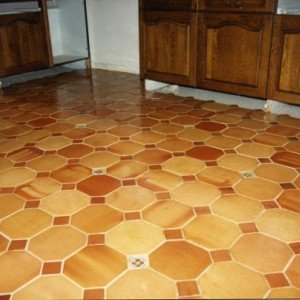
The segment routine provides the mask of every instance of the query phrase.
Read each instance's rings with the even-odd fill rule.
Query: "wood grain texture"
[[[266,98],[267,78],[268,72],[271,34],[272,16],[265,14],[244,14],[228,13],[224,14],[216,13],[205,13],[199,14],[198,51],[198,86],[202,88],[222,91],[231,93],[242,94],[254,97]]]
[[[144,12],[140,28],[141,32],[141,71],[142,77],[162,81],[185,85],[195,86],[196,82],[196,58],[197,22],[196,13],[184,12]]]
[[[146,10],[152,10],[167,11],[171,10],[176,11],[184,11],[197,10],[198,8],[198,0],[141,0],[140,3],[141,7]]]
[[[272,99],[295,104],[300,104],[300,16],[282,16],[275,16],[272,48],[269,80],[268,97]]]

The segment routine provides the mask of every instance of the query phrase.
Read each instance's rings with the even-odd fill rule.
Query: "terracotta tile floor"
[[[0,299],[47,299],[220,298],[300,298],[300,120],[285,116],[276,116],[217,103],[154,93],[145,93],[137,76],[107,71],[78,71],[13,86],[2,90],[0,101]]]

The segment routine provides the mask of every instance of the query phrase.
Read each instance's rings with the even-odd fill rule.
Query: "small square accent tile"
[[[126,179],[122,181],[122,185],[125,186],[132,186],[136,185],[136,180],[134,179]]]
[[[215,250],[217,251],[212,251],[211,254],[212,257],[214,262],[218,262],[231,261],[231,256],[229,251],[227,250]]]
[[[103,234],[92,234],[94,235],[89,235],[88,238],[88,245],[95,245],[104,244],[105,242],[105,235]]]
[[[68,161],[68,165],[75,164],[77,164],[81,161],[78,159],[69,159]]]
[[[27,244],[27,240],[15,240],[11,241],[11,242],[9,246],[9,249],[8,250],[12,251],[19,250],[23,250],[25,249]]]
[[[38,172],[37,174],[37,178],[49,177],[50,173],[48,172]]]
[[[104,204],[105,202],[105,197],[92,197],[91,200],[91,204]]]
[[[162,168],[162,166],[160,165],[151,165],[150,168],[150,170],[161,170]]]
[[[14,188],[12,187],[4,187],[6,188],[1,188],[0,193],[3,194],[9,194],[14,192]]]
[[[59,274],[61,272],[61,268],[62,264],[61,262],[45,262],[43,266],[42,273],[43,275],[54,274]]]
[[[194,208],[195,212],[197,215],[201,215],[212,214],[210,207],[206,206],[201,206],[203,207],[196,207]]]
[[[156,199],[159,200],[167,200],[171,199],[171,196],[169,192],[160,192],[156,193]]]
[[[95,150],[97,152],[101,152],[106,151],[106,147],[96,147]]]
[[[39,207],[40,203],[40,201],[38,200],[29,200],[31,201],[27,201],[25,205],[25,207],[26,209],[35,208]]]
[[[188,175],[190,176],[185,176],[181,177],[183,178],[183,181],[196,181],[196,177],[194,175]]]
[[[289,244],[289,245],[294,253],[296,254],[300,254],[300,242],[295,242],[297,243],[293,243]]]
[[[62,186],[62,190],[71,190],[75,189],[76,185],[74,184],[63,184]]]
[[[189,296],[198,295],[199,293],[199,291],[197,283],[194,281],[187,281],[183,282],[177,282],[177,285],[179,296]]]
[[[99,300],[104,299],[104,289],[89,289],[84,291],[84,300]]]
[[[209,167],[212,166],[218,166],[217,162],[215,161],[209,161],[205,162],[205,165]]]
[[[287,190],[296,189],[295,185],[291,183],[281,183],[280,185],[283,189]]]
[[[171,230],[164,230],[164,233],[167,240],[175,240],[182,239],[183,237],[182,231],[179,229],[173,229],[175,230],[169,229]]]
[[[68,216],[58,216],[60,217],[55,217],[53,223],[53,225],[64,225],[69,224],[70,221],[70,217]]]
[[[123,155],[122,157],[121,155],[121,160],[132,160],[132,156],[128,155]]]
[[[141,219],[141,215],[140,212],[127,212],[129,213],[125,213],[125,220],[139,220]]]
[[[268,274],[266,275],[266,279],[267,279],[271,287],[271,288],[275,288],[289,286],[289,284],[287,280],[284,275],[285,274],[277,273],[275,274]]]
[[[262,204],[263,205],[265,209],[273,209],[278,208],[278,206],[276,202],[274,201],[263,201]]]
[[[149,266],[149,259],[147,255],[138,255],[136,256],[128,256],[127,260],[128,262],[128,269],[132,270],[136,270],[148,268]]]
[[[96,168],[92,170],[92,175],[101,175],[106,174],[106,169],[104,168]]]
[[[185,153],[181,152],[177,152],[173,154],[175,158],[176,157],[180,157],[185,156]]]
[[[219,189],[222,195],[230,194],[234,194],[235,192],[233,188],[229,187],[223,187],[219,188]]]
[[[14,167],[24,167],[26,164],[26,162],[16,162],[14,165]]]
[[[86,128],[87,126],[87,124],[76,124],[75,128]]]
[[[0,300],[10,300],[11,299],[11,295],[0,295]]]
[[[258,230],[255,224],[256,223],[242,223],[244,224],[239,224],[240,227],[243,233],[249,233],[258,232]]]

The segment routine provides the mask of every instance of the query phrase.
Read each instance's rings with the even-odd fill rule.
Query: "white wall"
[[[139,73],[139,45],[138,22],[138,0],[87,0],[89,30],[92,65],[93,68],[99,68],[106,69],[129,72],[130,73]]]

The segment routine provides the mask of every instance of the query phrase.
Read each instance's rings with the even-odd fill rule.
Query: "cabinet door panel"
[[[243,94],[248,96],[265,98],[266,94],[270,47],[272,16],[257,14],[253,15],[245,14],[229,14],[205,13],[200,15],[199,40],[198,44],[199,50],[198,60],[199,68],[199,87],[218,90],[231,93]]]
[[[38,12],[36,13],[26,13],[0,16],[0,72],[1,77],[8,76],[47,67],[49,66],[49,56],[47,48],[47,40],[43,30],[42,15]]]
[[[275,21],[271,58],[269,89],[269,98],[282,101],[296,104],[300,104],[300,16],[276,16]]]
[[[181,12],[145,12],[141,27],[141,73],[144,78],[173,83],[196,86],[196,68],[195,64],[196,58],[196,31],[197,19],[195,13]]]

